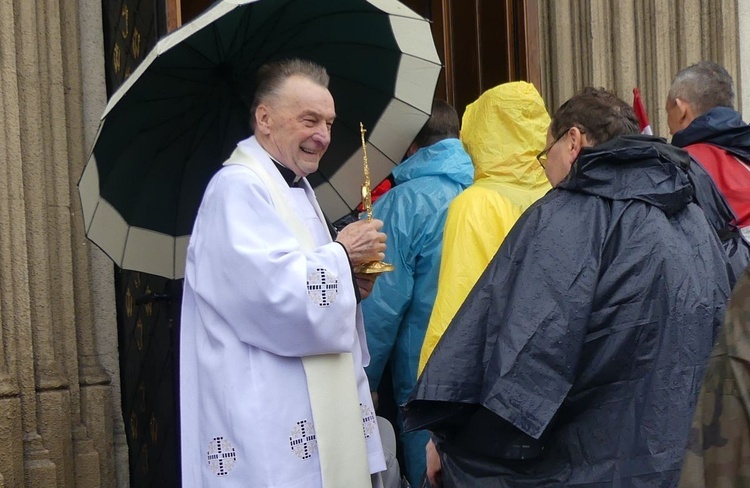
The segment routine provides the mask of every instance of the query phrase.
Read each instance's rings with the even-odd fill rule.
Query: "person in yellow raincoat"
[[[508,233],[522,213],[551,188],[544,171],[535,156],[544,149],[550,119],[541,96],[532,84],[525,82],[510,82],[495,87],[485,92],[466,108],[462,121],[461,139],[475,166],[474,183],[456,198],[450,205],[445,226],[437,295],[421,352],[419,366],[420,374],[433,350],[455,314]]]

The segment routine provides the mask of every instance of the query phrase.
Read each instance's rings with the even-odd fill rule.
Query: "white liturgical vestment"
[[[356,298],[350,263],[342,246],[332,241],[310,185],[303,178],[297,188],[290,188],[264,150],[253,137],[239,143],[232,159],[252,159],[264,171],[256,171],[241,164],[227,165],[214,176],[205,192],[188,246],[180,334],[180,386],[182,487],[340,488],[323,485],[319,452],[303,357],[350,352],[359,400],[358,408],[362,419],[360,434],[364,437],[370,474],[386,469],[368,383],[362,367],[369,362],[361,313]],[[301,244],[277,203],[282,197],[306,228],[317,247],[310,249]]]

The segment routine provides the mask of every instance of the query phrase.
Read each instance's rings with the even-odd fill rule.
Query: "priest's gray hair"
[[[733,88],[733,80],[731,76],[723,66],[709,61],[702,61],[681,70],[674,78],[667,99],[672,102],[679,98],[689,104],[697,117],[716,107],[724,107],[733,108],[735,95]]]
[[[259,68],[256,77],[256,87],[250,112],[251,126],[255,129],[255,114],[259,104],[268,101],[268,99],[278,95],[278,91],[286,80],[293,76],[301,76],[327,89],[330,79],[325,68],[311,61],[297,58],[291,58],[265,64]]]

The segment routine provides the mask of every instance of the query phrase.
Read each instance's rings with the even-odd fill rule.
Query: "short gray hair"
[[[681,70],[674,78],[668,96],[668,100],[673,101],[679,98],[689,104],[697,116],[701,115],[716,107],[723,107],[734,108],[734,100],[733,79],[724,67],[715,63],[707,61],[702,61]]]
[[[255,129],[255,113],[260,104],[277,95],[280,88],[286,80],[293,76],[300,76],[306,78],[322,87],[327,88],[330,80],[329,76],[325,68],[311,61],[297,58],[291,58],[265,64],[259,68],[256,77],[256,87],[250,111],[251,128]]]

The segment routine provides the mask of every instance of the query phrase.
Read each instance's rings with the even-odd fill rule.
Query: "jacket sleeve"
[[[385,261],[394,265],[394,270],[378,277],[372,293],[362,304],[368,350],[370,354],[370,364],[365,368],[372,392],[377,390],[385,367],[393,350],[403,318],[413,297],[414,281],[413,228],[418,227],[417,220],[410,212],[404,198],[399,198],[399,188],[395,188],[380,198],[373,208],[373,216],[384,221],[382,230],[387,236],[387,248],[385,254]]]
[[[419,360],[419,373],[421,373],[432,352],[459,308],[496,252],[522,212],[513,206],[503,197],[495,192],[475,187],[470,187],[455,199],[449,208],[443,235],[443,244],[437,293]]]
[[[350,265],[344,249],[337,243],[325,244],[308,253],[303,251],[290,228],[278,216],[265,187],[252,172],[238,167],[221,170],[207,188],[191,239],[186,274],[186,286],[191,286],[195,295],[196,309],[207,329],[219,334],[221,329],[230,328],[241,341],[277,355],[295,357],[319,354],[351,352],[355,342],[355,316],[357,308]]]

